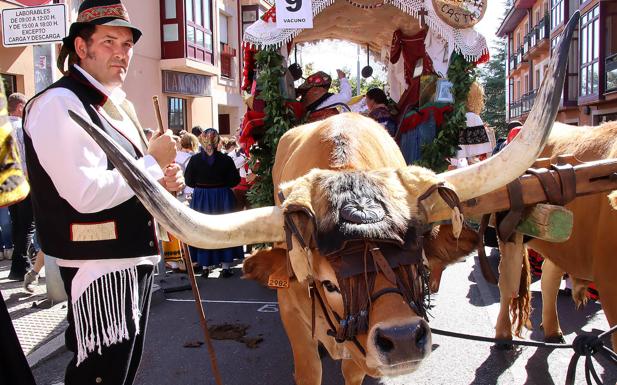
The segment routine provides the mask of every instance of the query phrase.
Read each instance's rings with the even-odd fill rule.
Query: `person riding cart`
[[[338,107],[343,107],[348,109],[347,104],[352,99],[352,88],[344,72],[340,70],[336,70],[340,81],[340,89],[338,93],[330,93],[329,91],[332,81],[329,75],[322,71],[317,72],[309,76],[303,84],[298,87],[297,92],[308,116],[308,122],[318,121],[339,113]]]

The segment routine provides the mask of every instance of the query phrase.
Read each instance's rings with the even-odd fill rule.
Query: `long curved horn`
[[[148,174],[140,169],[134,159],[123,149],[113,142],[109,136],[99,128],[92,125],[73,112],[69,110],[69,116],[89,133],[106,154],[108,158],[126,180],[145,207],[162,226],[184,243],[197,247],[207,249],[215,249],[259,243],[279,242],[284,240],[283,217],[281,210],[277,207],[266,207],[227,214],[217,215],[208,215],[200,213],[189,208],[176,199]]]
[[[574,31],[578,24],[580,14],[577,10],[568,23],[558,46],[551,60],[548,71],[532,109],[520,132],[513,141],[509,144],[497,155],[471,166],[442,173],[440,176],[455,187],[461,201],[467,200],[490,192],[504,186],[524,173],[538,157],[546,142],[557,114],[562,93],[566,72],[566,67],[571,39]]]

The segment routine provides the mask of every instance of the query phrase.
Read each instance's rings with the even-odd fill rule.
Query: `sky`
[[[335,41],[325,41],[319,43],[306,46],[299,50],[300,54],[299,61],[304,64],[313,63],[314,70],[321,70],[326,72],[335,77],[337,68],[349,68],[355,76],[357,63],[357,50],[356,45],[347,42]],[[485,16],[475,28],[486,37],[489,49],[493,50],[495,34],[500,25],[502,14],[503,16],[505,0],[487,0],[488,6]],[[375,69],[375,76],[385,78],[383,71],[378,66],[371,62],[371,66]],[[360,69],[366,65],[366,58],[365,54],[361,54],[360,65]]]

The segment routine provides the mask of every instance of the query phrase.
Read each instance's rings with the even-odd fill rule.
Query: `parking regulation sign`
[[[16,8],[12,9],[3,9],[2,14],[3,45],[7,47],[22,46],[55,43],[60,42],[66,35],[67,26],[65,4],[55,4],[45,6]]]
[[[313,23],[312,0],[276,0],[276,20],[277,28],[286,29],[296,29],[313,28]]]

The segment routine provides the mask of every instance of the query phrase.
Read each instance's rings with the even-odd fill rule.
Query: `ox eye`
[[[323,281],[322,284],[327,291],[332,293],[333,292],[340,292],[339,288],[330,281],[326,280],[327,281]]]

